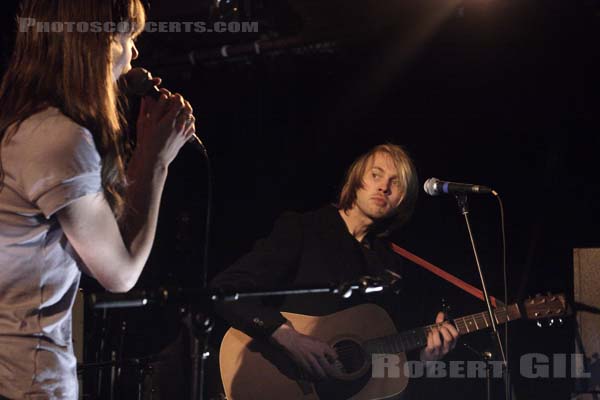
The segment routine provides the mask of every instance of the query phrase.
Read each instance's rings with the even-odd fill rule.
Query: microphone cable
[[[493,196],[497,199],[499,208],[501,229],[502,251],[502,255],[501,259],[503,275],[503,280],[504,302],[505,306],[508,305],[508,291],[507,268],[507,251],[506,240],[505,217],[504,209],[502,200],[499,194],[493,190],[492,192]],[[506,356],[505,387],[505,400],[514,400],[512,394],[512,385],[510,384],[509,367],[508,369],[510,355],[509,354],[509,332],[508,319],[504,324],[504,348]]]

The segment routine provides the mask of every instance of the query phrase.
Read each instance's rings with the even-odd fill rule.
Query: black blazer
[[[252,251],[242,257],[230,267],[215,277],[211,283],[211,288],[226,292],[250,290],[339,285],[344,282],[353,281],[364,275],[381,276],[387,268],[401,275],[401,260],[389,248],[387,241],[379,238],[368,237],[360,244],[349,232],[337,209],[331,205],[318,210],[302,214],[296,213],[285,213],[277,221],[270,235],[256,242]],[[386,300],[380,296],[370,299],[353,293],[349,301],[335,295],[319,294],[315,295],[289,296],[285,298],[227,303],[217,306],[217,312],[233,326],[256,338],[266,338],[285,321],[279,310],[312,315],[325,315],[367,301],[376,301],[388,309],[394,318],[396,302],[389,303],[389,293]]]

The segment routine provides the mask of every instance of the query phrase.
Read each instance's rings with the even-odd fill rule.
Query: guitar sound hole
[[[356,342],[349,340],[343,340],[333,345],[333,347],[338,355],[338,359],[341,364],[340,368],[344,373],[351,374],[361,369],[365,362],[365,357],[361,346]]]

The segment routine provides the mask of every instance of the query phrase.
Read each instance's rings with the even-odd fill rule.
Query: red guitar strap
[[[390,243],[391,247],[394,252],[411,261],[434,274],[465,291],[475,297],[483,301],[484,301],[483,292],[475,287],[453,275],[425,260],[403,248],[393,243]],[[504,303],[492,296],[490,296],[490,300],[493,307],[504,306]]]

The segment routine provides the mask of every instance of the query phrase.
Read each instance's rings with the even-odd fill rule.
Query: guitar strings
[[[419,334],[426,336],[434,327],[438,327],[442,324],[432,324],[419,329],[408,332],[399,333],[388,337],[369,340],[364,343],[370,345],[371,349],[377,352],[381,351],[386,352],[390,348],[395,352],[403,352],[406,348],[410,348],[419,345],[424,345],[425,337],[415,339],[415,336]],[[481,312],[473,315],[457,318],[452,321],[458,330],[466,333],[484,328],[491,327],[489,316],[486,312]],[[498,322],[503,322],[499,320],[508,320],[508,309],[504,307],[495,310],[495,317]],[[473,327],[472,323],[476,324]]]

